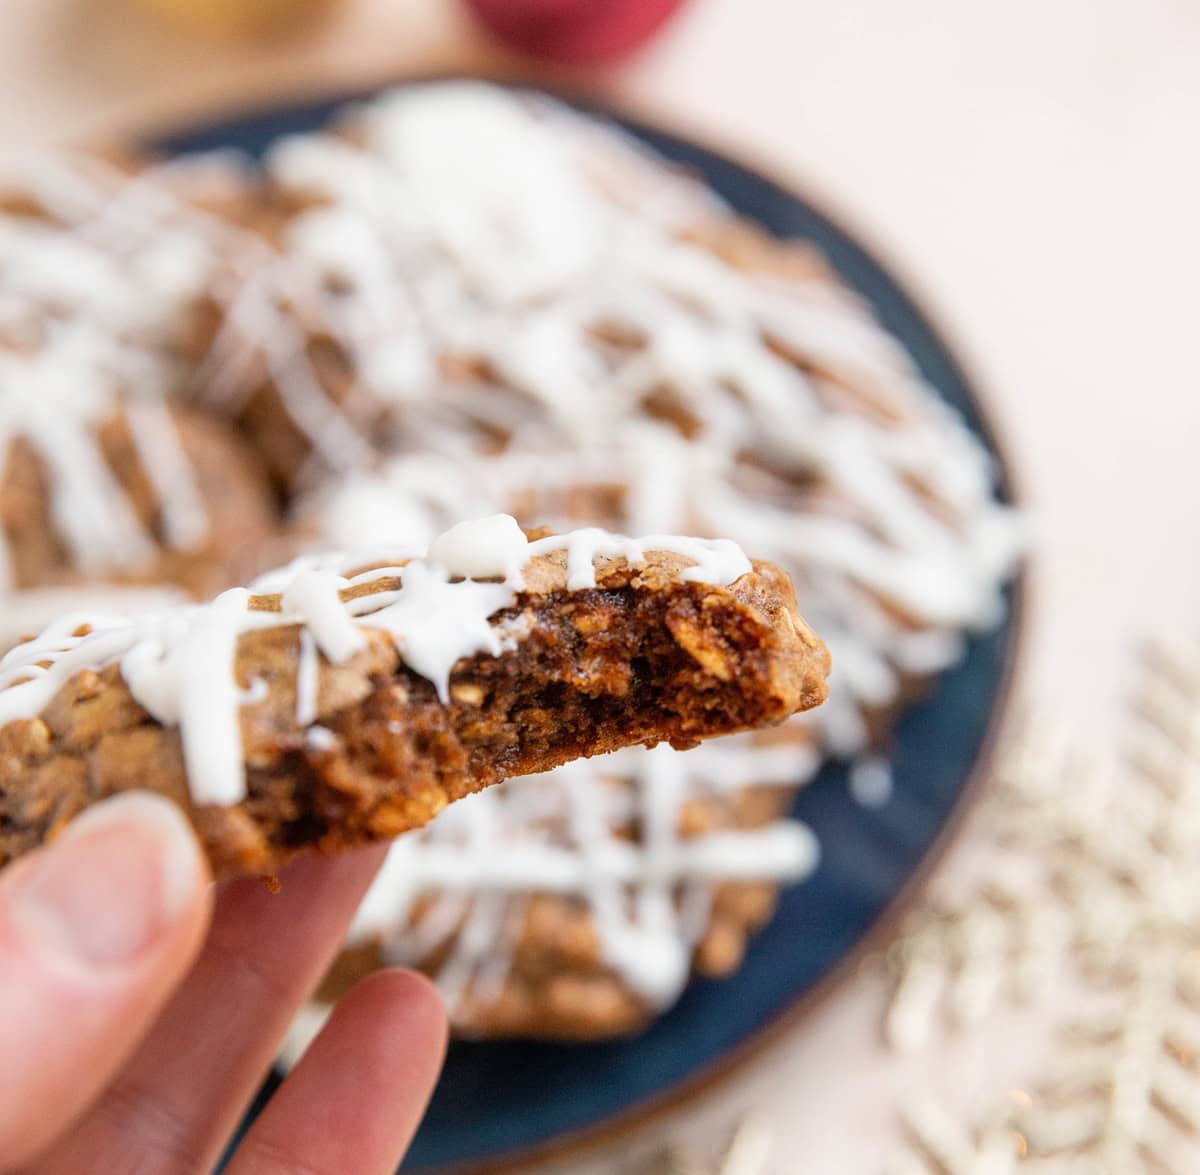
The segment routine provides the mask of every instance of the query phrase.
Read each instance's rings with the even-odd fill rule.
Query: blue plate
[[[1013,589],[1007,621],[996,631],[971,643],[964,662],[943,675],[922,701],[905,712],[896,729],[893,748],[894,798],[880,810],[865,810],[850,797],[843,768],[829,766],[797,799],[795,814],[814,828],[822,846],[821,866],[807,882],[784,891],[775,918],[753,941],[741,970],[729,981],[694,981],[676,1006],[638,1038],[603,1044],[455,1043],[404,1172],[480,1172],[580,1141],[644,1115],[712,1077],[847,973],[871,931],[889,918],[960,810],[969,782],[978,775],[1006,689],[1017,642],[1017,594]],[[666,157],[699,173],[734,209],[780,236],[812,241],[908,349],[924,375],[996,455],[1002,497],[1009,498],[1009,483],[992,436],[965,375],[928,320],[884,268],[846,232],[801,197],[698,145],[625,119],[615,119]],[[311,130],[334,116],[345,98],[258,112],[172,137],[161,144],[173,152],[235,147],[258,154],[280,135]],[[272,1079],[255,1108],[260,1108],[277,1082]]]

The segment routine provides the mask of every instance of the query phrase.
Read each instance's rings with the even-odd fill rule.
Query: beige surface
[[[626,69],[584,82],[796,179],[878,246],[935,312],[984,384],[1033,508],[1038,534],[1034,639],[1026,665],[1027,695],[1103,738],[1123,691],[1122,654],[1147,630],[1196,630],[1193,604],[1200,596],[1197,489],[1200,484],[1200,293],[1200,167],[1195,146],[1200,119],[1200,7],[1178,0],[1018,0],[1005,5],[957,4],[947,0],[697,0],[665,38]],[[366,0],[349,4],[322,36],[253,52],[194,45],[147,24],[119,0],[7,0],[0,28],[0,135],[6,141],[170,124],[243,103],[432,69],[515,68],[472,29],[449,0]],[[891,1097],[920,1074],[877,1053],[878,994],[864,981],[832,998],[796,1033],[676,1119],[703,1137],[749,1105],[763,1107],[778,1137],[781,1172],[879,1172],[892,1127]]]

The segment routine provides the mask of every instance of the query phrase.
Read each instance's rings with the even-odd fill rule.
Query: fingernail
[[[9,911],[29,940],[63,960],[93,968],[128,965],[158,942],[195,898],[204,876],[196,841],[181,811],[168,800],[145,792],[130,792],[100,803],[77,817],[54,843],[45,849],[16,880]]]

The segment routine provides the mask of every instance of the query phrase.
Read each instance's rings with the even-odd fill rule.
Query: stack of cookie
[[[905,698],[961,655],[966,633],[996,621],[1016,547],[1013,519],[996,501],[987,455],[918,374],[906,354],[809,246],[776,240],[731,215],[708,190],[613,130],[544,98],[469,82],[410,86],[352,111],[331,130],[281,140],[254,169],[219,160],[132,170],[93,161],[57,167],[54,180],[22,178],[0,223],[0,433],[9,443],[0,483],[8,582],[18,600],[50,584],[172,584],[203,595],[271,548],[421,546],[459,520],[503,510],[528,527],[606,527],[619,533],[729,535],[790,573],[804,613],[830,645],[836,667],[829,704],[809,717],[687,751],[627,749],[471,797],[395,847],[326,986],[329,996],[364,969],[395,960],[423,967],[437,978],[462,1033],[594,1038],[635,1029],[675,999],[693,968],[711,975],[734,971],[751,933],[770,915],[777,885],[811,870],[817,848],[785,814],[795,791],[830,754],[855,760],[877,794],[886,789],[886,731]],[[50,430],[41,413],[52,395],[61,407]],[[62,261],[30,268],[33,252]]]

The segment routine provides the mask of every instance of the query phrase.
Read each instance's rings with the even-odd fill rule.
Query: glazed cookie
[[[30,162],[21,190],[11,186],[0,203],[0,590],[5,594],[0,645],[50,619],[63,593],[38,589],[105,582],[109,602],[119,603],[115,584],[172,584],[196,595],[207,595],[258,570],[253,562],[279,524],[265,476],[243,442],[220,419],[173,406],[167,398],[187,381],[184,356],[219,270],[223,226],[176,199],[162,182],[95,159]],[[200,189],[198,168],[189,186]]]
[[[39,597],[32,589],[87,582],[175,584],[198,596],[208,595],[253,572],[261,551],[278,530],[277,511],[262,473],[244,444],[222,422],[170,406],[159,397],[136,398],[70,390],[85,387],[92,374],[53,374],[0,354],[0,552],[1,583],[8,592],[10,618],[19,610],[33,620]],[[46,353],[40,362],[55,366],[58,359]]]
[[[434,540],[425,557],[309,559],[203,605],[184,606],[122,620],[80,613],[68,616],[0,660],[0,865],[43,842],[82,808],[115,791],[139,787],[166,793],[189,810],[218,876],[274,871],[304,847],[332,852],[420,827],[452,801],[510,775],[543,772],[569,759],[639,743],[689,747],[708,736],[775,723],[824,699],[829,655],[797,614],[787,577],[768,564],[751,564],[734,543],[659,535],[635,541],[593,528],[529,541],[510,516],[461,525]]]
[[[219,306],[271,252],[263,235],[249,227],[259,214],[254,180],[230,154],[147,164],[130,157],[115,160],[92,154],[44,154],[7,156],[0,164],[0,345],[5,351],[36,358],[45,347],[69,345],[76,364],[89,363],[131,391],[181,391],[189,379],[192,357],[207,350]]]
[[[807,827],[785,817],[796,782],[812,770],[815,752],[790,740],[771,745],[746,734],[710,741],[691,751],[629,749],[562,767],[549,776],[515,780],[453,808],[424,830],[397,841],[357,916],[346,948],[323,985],[314,1012],[318,1015],[364,972],[382,965],[417,965],[435,975],[458,1034],[476,1037],[520,1036],[578,1040],[599,1039],[634,1031],[675,1000],[692,971],[719,977],[737,970],[749,937],[774,910],[777,885],[804,878],[816,864],[819,848]]]

